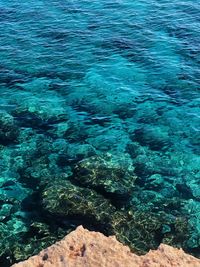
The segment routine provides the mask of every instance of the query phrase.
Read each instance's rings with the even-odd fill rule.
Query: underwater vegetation
[[[0,5],[0,134],[0,266],[6,267],[17,261],[23,260],[62,238],[80,224],[90,229],[102,232],[107,235],[115,235],[121,241],[139,254],[143,254],[152,248],[156,248],[161,242],[181,248],[200,258],[200,128],[199,53],[200,33],[199,17],[200,5],[192,0],[171,2],[167,0],[162,3],[156,0],[146,1],[86,1],[52,1],[50,6],[45,0],[28,1],[9,1],[1,0]]]

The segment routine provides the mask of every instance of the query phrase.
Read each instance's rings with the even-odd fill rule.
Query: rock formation
[[[185,253],[182,249],[176,249],[162,243],[157,250],[152,250],[143,256],[139,256],[131,252],[129,248],[118,242],[114,236],[106,237],[102,233],[88,231],[81,226],[79,226],[76,230],[72,232],[59,242],[42,251],[36,256],[34,256],[23,262],[14,265],[11,267],[200,267],[200,259],[198,259]]]

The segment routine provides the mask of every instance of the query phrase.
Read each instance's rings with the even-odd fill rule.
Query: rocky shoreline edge
[[[131,252],[129,247],[125,246],[116,240],[114,236],[105,237],[102,233],[91,231],[89,231],[80,226],[75,229],[76,230],[67,235],[65,238],[51,246],[41,251],[38,255],[30,257],[29,259],[11,266],[12,267],[200,267],[200,260],[192,256],[187,254],[181,249],[174,248],[170,246],[162,244],[159,246],[157,250],[150,250],[145,256],[139,256]]]

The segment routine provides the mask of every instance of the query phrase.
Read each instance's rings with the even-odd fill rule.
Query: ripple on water
[[[98,230],[110,235],[115,234],[119,240],[127,244],[140,254],[158,246],[161,242],[182,248],[199,257],[200,201],[199,180],[200,176],[199,99],[199,45],[200,41],[199,26],[199,3],[192,0],[182,1],[133,1],[69,1],[55,0],[50,3],[45,0],[28,1],[2,0],[0,4],[0,52],[1,61],[0,70],[0,220],[0,262],[2,266],[8,266],[12,263],[24,259],[61,238],[81,223],[90,229]]]

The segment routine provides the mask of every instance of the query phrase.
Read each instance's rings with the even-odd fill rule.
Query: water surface
[[[80,224],[92,229],[102,231],[106,234],[116,234],[121,241],[136,249],[141,254],[163,242],[175,246],[181,247],[199,257],[200,239],[200,99],[199,75],[200,23],[199,18],[200,4],[193,0],[177,1],[162,0],[86,1],[40,0],[30,1],[0,0],[0,175],[0,251],[2,266],[8,266],[12,263],[24,259],[56,241]]]

